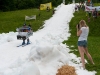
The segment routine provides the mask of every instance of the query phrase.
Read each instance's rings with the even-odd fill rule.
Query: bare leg
[[[93,60],[91,56],[88,51],[87,46],[86,48],[85,46],[84,51],[88,58],[91,62],[93,64],[94,64]]]
[[[80,46],[78,46],[79,52],[80,54],[83,67],[85,70],[85,65],[84,54],[84,48]]]

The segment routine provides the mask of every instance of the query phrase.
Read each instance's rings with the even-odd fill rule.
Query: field
[[[23,25],[25,22],[28,26],[29,22],[31,24],[34,31],[37,31],[41,26],[42,28],[42,24],[43,25],[45,20],[49,19],[52,15],[53,14],[51,9],[50,13],[49,11],[48,13],[46,10],[41,11],[38,9],[29,9],[25,10],[21,10],[15,11],[4,12],[0,12],[0,33],[4,33],[2,32],[6,33],[12,31],[16,31],[16,28],[19,27],[23,26]],[[36,20],[25,21],[25,15],[29,16],[34,15],[36,15]]]

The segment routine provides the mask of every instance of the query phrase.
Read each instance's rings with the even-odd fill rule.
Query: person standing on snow
[[[29,29],[25,30],[25,32],[29,32],[31,29],[31,25],[26,26],[26,23],[25,25],[24,23],[23,28],[27,28]],[[22,46],[23,45],[25,44],[25,40],[27,39],[23,38]],[[27,44],[31,43],[30,42],[28,37],[27,40]]]

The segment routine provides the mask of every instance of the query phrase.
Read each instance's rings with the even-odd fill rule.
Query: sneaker
[[[27,44],[30,44],[30,42],[27,42]]]
[[[24,45],[26,43],[24,42],[21,44]]]

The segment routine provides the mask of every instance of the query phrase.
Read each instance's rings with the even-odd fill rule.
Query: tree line
[[[58,6],[57,5],[62,3],[62,0],[0,0],[0,11],[9,11],[23,9],[33,8],[37,8],[41,5],[39,4],[49,3],[47,2],[52,2],[53,7],[54,6]]]
[[[10,11],[23,9],[34,8],[39,8],[40,4],[49,3],[47,2],[52,2],[52,4],[54,7],[62,3],[64,1],[62,0],[0,0],[0,11]],[[72,3],[72,0],[65,0],[65,4]],[[78,2],[83,1],[85,0],[75,0],[75,2]],[[91,0],[94,2],[99,2],[100,0]]]

